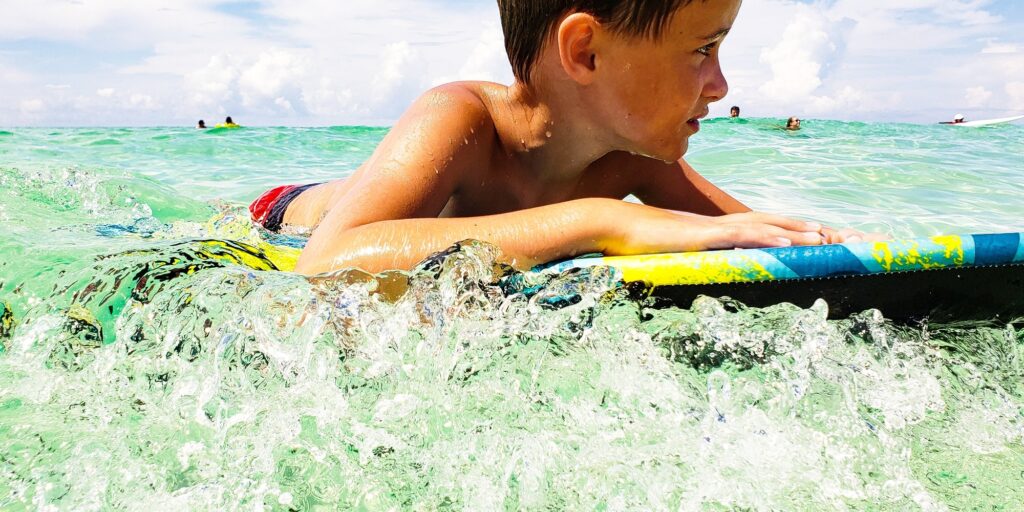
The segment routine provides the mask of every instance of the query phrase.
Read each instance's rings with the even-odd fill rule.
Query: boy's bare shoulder
[[[449,118],[456,118],[462,121],[467,121],[471,124],[493,124],[493,118],[490,107],[491,102],[489,91],[483,90],[493,85],[482,82],[453,82],[434,87],[424,93],[417,102],[417,107],[429,109],[431,114]]]
[[[457,81],[436,86],[427,91],[427,94],[437,95],[455,99],[460,99],[477,103],[482,106],[483,104],[484,88],[495,84],[490,84],[485,82],[473,81]]]

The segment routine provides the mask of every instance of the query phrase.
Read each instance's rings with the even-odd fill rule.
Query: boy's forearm
[[[724,215],[751,212],[750,208],[729,194],[712,183],[694,170],[684,159],[680,163],[686,177],[700,199],[708,203],[702,207],[698,213],[703,213],[709,215]]]
[[[339,233],[316,233],[303,253],[295,271],[306,274],[316,274],[344,268],[359,268],[373,273],[391,269],[410,269],[429,255],[443,250],[460,241],[474,239],[491,243],[503,250],[501,261],[523,270],[541,263],[601,250],[608,223],[601,220],[616,201],[604,199],[585,199],[486,217],[438,219],[408,219],[379,222],[349,229]]]

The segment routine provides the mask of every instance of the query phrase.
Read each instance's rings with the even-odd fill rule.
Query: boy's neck
[[[508,117],[497,129],[507,152],[523,162],[537,181],[551,183],[574,182],[596,161],[615,149],[605,141],[602,130],[581,107],[582,103],[576,95],[573,88],[551,88],[538,86],[534,83],[525,84],[517,80],[507,91]]]

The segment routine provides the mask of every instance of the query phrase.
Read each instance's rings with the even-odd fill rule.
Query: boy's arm
[[[642,182],[635,189],[634,195],[647,205],[674,210],[691,212],[703,215],[718,216],[738,213],[751,212],[749,208],[704,178],[682,159],[671,165],[651,159],[629,155],[630,163],[618,164],[624,168],[636,169],[636,174]],[[864,233],[851,229],[836,229],[828,227],[822,227],[822,242],[827,244],[836,243],[887,240],[889,235],[877,233]]]
[[[713,216],[750,212],[751,209],[710,182],[698,173],[684,160],[670,164],[647,158],[630,155],[626,168],[634,169],[641,182],[632,193],[646,205]]]
[[[604,210],[597,200],[585,199],[491,216],[462,218],[417,218],[382,221],[331,233],[312,256],[305,251],[296,271],[307,274],[323,273],[343,268],[357,267],[372,272],[394,269],[410,269],[429,255],[443,250],[460,241],[471,239],[487,241],[501,248],[502,262],[524,269],[546,262],[590,252],[600,251],[604,225],[594,221],[595,215]]]
[[[467,218],[413,219],[382,221],[346,230],[327,237],[325,246],[316,258],[307,258],[305,251],[298,272],[312,274],[353,267],[375,272],[391,269],[409,269],[426,257],[464,239],[484,240],[502,249],[502,261],[521,269],[527,269],[541,263],[572,257],[583,253],[600,252],[611,255],[690,251],[744,247],[757,247],[818,244],[820,226],[768,214],[753,213],[708,217],[686,214],[604,198],[587,198],[491,216]]]

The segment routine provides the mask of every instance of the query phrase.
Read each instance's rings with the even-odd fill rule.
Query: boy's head
[[[718,60],[719,47],[734,22],[743,0],[498,0],[509,57],[518,81],[536,90],[547,90],[555,106],[574,110],[573,115],[602,133],[593,133],[611,150],[626,151],[673,163],[686,152],[689,137],[700,130],[700,119],[708,114],[708,104],[722,99],[729,90]]]
[[[506,47],[515,77],[522,82],[529,82],[530,75],[548,36],[562,17],[573,12],[587,13],[621,33],[638,36],[659,37],[676,11],[694,0],[498,0]]]
[[[740,107],[736,106],[732,106],[730,112],[730,116],[733,118],[738,118],[740,115]]]

